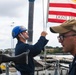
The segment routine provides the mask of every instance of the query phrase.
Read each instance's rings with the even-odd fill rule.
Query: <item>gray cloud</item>
[[[0,16],[15,17],[19,15],[17,14],[20,12],[16,11],[20,9],[18,8],[20,8],[27,4],[25,0],[0,0]]]

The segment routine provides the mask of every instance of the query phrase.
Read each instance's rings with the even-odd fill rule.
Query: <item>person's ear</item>
[[[21,37],[20,33],[19,35],[18,33],[18,37]]]

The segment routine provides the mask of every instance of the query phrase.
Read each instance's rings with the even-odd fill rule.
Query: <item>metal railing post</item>
[[[9,75],[9,63],[6,63],[6,75]]]
[[[60,75],[59,68],[59,60],[56,60],[55,70],[54,75]]]

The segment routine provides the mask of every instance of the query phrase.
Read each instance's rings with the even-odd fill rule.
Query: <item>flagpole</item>
[[[42,4],[43,14],[43,31],[47,31],[47,17],[46,15],[46,20],[45,18],[44,14],[45,15],[44,11],[45,13],[44,7],[44,0],[42,0]],[[46,49],[46,45],[44,48],[44,55],[45,65],[43,67],[43,71],[46,67],[46,56],[47,52]],[[48,7],[48,2],[50,1],[47,1],[47,5]],[[45,71],[45,75],[46,75],[46,69]],[[46,13],[47,15],[47,11]]]
[[[46,29],[45,23],[45,19],[43,18],[45,18],[44,13],[44,0],[42,0],[42,8],[43,20],[43,31],[47,30]],[[45,75],[46,75],[46,70],[45,70],[46,64],[46,58],[45,60],[46,56],[46,50],[44,46],[44,57],[45,63],[43,67],[43,71],[44,69],[45,71]]]

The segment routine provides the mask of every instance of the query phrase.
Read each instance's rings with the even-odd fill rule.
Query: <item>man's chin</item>
[[[63,51],[64,53],[68,53],[68,50],[67,52],[64,48]]]

